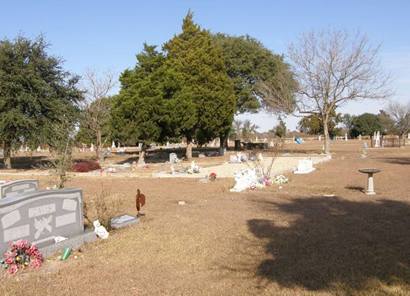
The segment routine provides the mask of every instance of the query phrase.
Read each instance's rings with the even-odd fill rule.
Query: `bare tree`
[[[358,101],[368,99],[383,99],[392,94],[389,89],[390,77],[383,72],[378,58],[379,46],[373,47],[365,35],[358,33],[354,36],[350,36],[346,31],[329,31],[320,32],[311,32],[303,34],[298,42],[289,46],[288,53],[293,63],[294,70],[298,80],[297,111],[302,114],[316,114],[322,118],[324,128],[325,152],[330,154],[329,123],[331,113],[344,104],[353,101]]]
[[[110,93],[116,85],[113,72],[105,72],[100,75],[99,76],[95,70],[88,69],[84,75],[84,85],[86,93],[86,99],[84,109],[84,124],[89,130],[95,140],[96,151],[96,155],[99,160],[103,161],[102,149],[105,142],[102,140],[102,132],[104,123],[106,123],[110,113],[110,105],[107,99]]]
[[[249,120],[244,120],[242,125],[241,132],[241,138],[242,138],[246,141],[250,141],[252,137],[254,137],[257,132],[257,130],[259,127],[255,124],[254,124]]]
[[[397,102],[391,102],[387,108],[387,112],[390,117],[394,122],[394,128],[397,132],[399,136],[399,140],[400,144],[401,145],[403,138],[405,134],[410,132],[410,103],[404,104]]]
[[[239,120],[234,120],[232,124],[230,136],[231,139],[235,140],[239,140],[241,139],[241,135],[242,125],[243,122]]]

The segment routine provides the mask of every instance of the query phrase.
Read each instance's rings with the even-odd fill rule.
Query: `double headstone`
[[[54,244],[57,237],[61,237],[70,238],[84,233],[82,191],[79,189],[65,189],[63,190],[49,190],[32,192],[18,196],[7,197],[0,200],[0,253],[7,250],[9,242],[21,239],[26,239],[33,243],[37,244],[40,248]]]

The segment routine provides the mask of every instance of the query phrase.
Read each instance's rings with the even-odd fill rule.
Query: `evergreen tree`
[[[125,70],[120,77],[121,87],[120,93],[114,97],[111,112],[111,122],[113,139],[122,141],[124,143],[134,144],[143,143],[143,150],[138,161],[143,162],[146,145],[155,142],[163,143],[168,137],[172,136],[172,126],[168,119],[168,114],[171,109],[168,107],[168,103],[165,99],[165,93],[164,89],[162,67],[164,63],[164,55],[156,50],[156,47],[145,44],[144,49],[141,53],[137,55],[137,63],[134,69],[130,70]]]
[[[63,70],[62,61],[58,58],[47,55],[47,44],[41,36],[33,40],[18,36],[13,42],[7,39],[0,41],[0,141],[3,145],[4,161],[6,168],[11,168],[11,150],[23,144],[27,145],[33,148],[41,144],[46,144],[53,146],[56,142],[56,132],[55,127],[61,125],[63,121],[66,130],[68,126],[73,129],[78,113],[78,103],[82,98],[82,94],[77,88],[78,78]]]
[[[166,65],[167,92],[173,110],[172,119],[180,135],[185,137],[187,141],[187,147],[186,156],[189,160],[192,156],[192,143],[194,139],[200,144],[206,143],[216,137],[220,136],[222,148],[229,133],[235,110],[235,99],[233,85],[227,74],[221,48],[215,43],[210,33],[193,22],[192,12],[189,12],[183,21],[182,32],[164,45],[164,50],[167,56]]]

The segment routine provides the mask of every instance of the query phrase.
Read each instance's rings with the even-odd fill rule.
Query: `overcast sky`
[[[143,42],[160,45],[180,31],[181,21],[190,8],[194,13],[195,22],[212,31],[236,35],[248,34],[258,39],[267,47],[276,53],[286,53],[287,45],[305,31],[331,28],[335,29],[358,30],[367,34],[373,44],[382,44],[380,56],[385,70],[391,72],[394,79],[393,86],[396,92],[392,99],[404,102],[410,101],[410,20],[409,15],[410,1],[401,0],[381,1],[374,0],[324,1],[315,0],[305,1],[242,1],[238,0],[232,1],[107,1],[101,0],[71,1],[6,1],[0,0],[1,13],[0,22],[0,37],[14,38],[19,33],[31,38],[42,33],[51,44],[50,52],[65,59],[65,68],[80,75],[89,67],[102,71],[110,69],[118,73],[135,64],[135,54],[141,50]],[[357,114],[365,112],[377,112],[386,105],[386,101],[368,102],[349,104],[339,111]],[[252,120],[260,127],[260,131],[268,130],[275,125],[275,116],[263,113],[255,115],[244,115]],[[289,129],[295,128],[297,119],[289,117],[287,121]]]

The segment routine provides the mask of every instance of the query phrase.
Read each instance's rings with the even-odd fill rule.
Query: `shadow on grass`
[[[349,185],[344,187],[346,188],[344,189],[347,189],[353,191],[365,192],[365,188],[363,186],[359,186]]]
[[[262,279],[277,283],[285,288],[299,287],[314,291],[325,290],[340,286],[347,293],[369,289],[369,282],[377,280],[387,285],[397,283],[410,284],[410,205],[396,201],[382,200],[375,202],[356,202],[344,200],[337,197],[331,198],[314,198],[297,199],[288,204],[283,204],[266,201],[262,202],[263,209],[278,210],[291,215],[297,217],[289,226],[276,226],[273,221],[264,219],[253,219],[248,221],[248,227],[250,231],[256,238],[266,242],[265,250],[272,258],[261,261],[258,265],[256,273]]]
[[[410,157],[386,157],[384,158],[379,158],[381,161],[392,164],[406,165],[410,165]]]
[[[37,156],[29,157],[18,156],[12,158],[12,168],[15,169],[22,169],[43,168],[47,168],[51,166],[51,163],[49,159],[45,156]],[[0,168],[4,169],[4,159],[1,159],[0,164]]]
[[[178,158],[182,159],[185,155],[185,148],[170,148],[166,149],[150,150],[146,151],[145,160],[146,163],[161,163],[169,161],[169,153],[176,153]],[[218,148],[210,148],[205,147],[201,148],[194,148],[192,152],[192,157],[198,157],[202,153],[209,157],[218,156]],[[127,158],[116,163],[119,164],[129,163],[134,161],[138,161],[139,157],[137,151],[136,156],[131,156]]]

